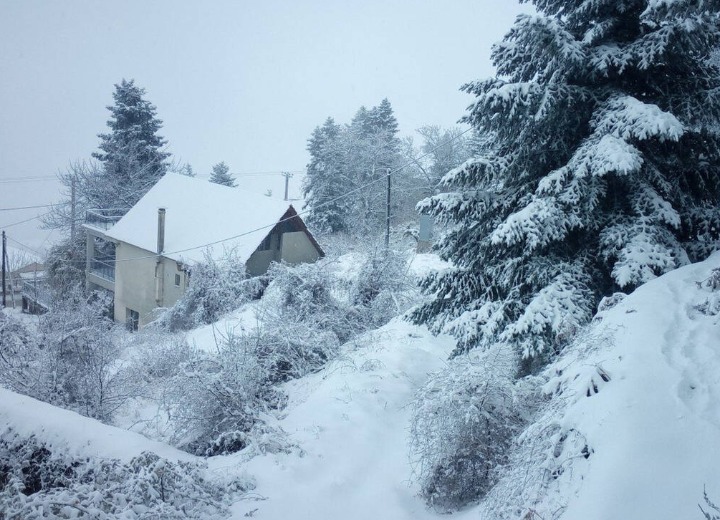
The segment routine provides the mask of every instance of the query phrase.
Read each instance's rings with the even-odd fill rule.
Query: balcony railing
[[[47,309],[51,300],[50,290],[46,282],[41,279],[36,280],[22,280],[22,295]]]
[[[90,263],[90,273],[95,275],[106,280],[114,283],[115,279],[115,268],[114,263],[109,262],[105,261],[95,258],[93,258]]]
[[[112,208],[108,209],[90,209],[86,211],[85,220],[85,224],[100,229],[107,230],[120,220],[128,210],[121,208]]]

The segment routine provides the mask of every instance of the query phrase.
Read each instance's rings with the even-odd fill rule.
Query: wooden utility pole
[[[7,256],[6,249],[6,233],[3,229],[2,234],[2,295],[2,303],[3,309],[6,305],[6,293],[7,289],[6,280],[6,260]]]
[[[387,191],[386,214],[386,225],[385,242],[385,246],[386,250],[389,250],[390,236],[391,197],[391,171],[389,167],[387,170]]]
[[[290,172],[282,172],[282,174],[285,178],[285,183],[284,200],[288,202],[289,182],[289,178],[293,176]]]
[[[73,244],[75,240],[76,230],[76,178],[74,175],[71,179],[71,199],[70,203],[71,207],[70,209],[71,215],[71,241]]]

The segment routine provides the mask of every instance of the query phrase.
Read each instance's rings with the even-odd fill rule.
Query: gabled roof
[[[44,272],[45,268],[44,264],[35,261],[15,270],[10,274],[18,274],[27,273]]]
[[[147,192],[130,211],[105,233],[107,237],[133,245],[152,253],[156,252],[158,208],[166,208],[165,235],[163,256],[184,263],[195,263],[203,260],[207,250],[214,257],[222,255],[224,251],[232,249],[242,261],[246,261],[276,224],[291,207],[288,202],[249,192],[212,183],[205,179],[199,179],[177,174],[167,174]],[[206,247],[197,247],[216,242],[216,244]]]

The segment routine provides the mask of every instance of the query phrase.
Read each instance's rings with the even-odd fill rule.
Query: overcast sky
[[[304,146],[313,129],[329,116],[345,124],[361,105],[374,106],[386,97],[391,101],[403,135],[411,135],[418,127],[429,124],[453,126],[473,99],[457,90],[463,83],[494,74],[489,59],[491,45],[502,37],[518,13],[529,8],[512,0],[324,0],[190,1],[0,0],[0,208],[49,203],[59,198],[58,184],[50,178],[72,161],[89,157],[98,145],[97,133],[105,131],[115,83],[125,77],[147,90],[146,98],[156,105],[170,151],[177,160],[190,163],[198,174],[208,174],[213,164],[224,160],[236,174],[303,170],[309,158]],[[44,247],[58,237],[36,230],[36,221],[6,228],[10,236],[35,248]],[[251,189],[281,193],[283,178],[275,173],[238,178]],[[42,209],[0,212],[0,228],[37,215]]]

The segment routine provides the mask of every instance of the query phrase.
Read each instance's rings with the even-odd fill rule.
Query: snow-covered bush
[[[720,267],[712,270],[711,274],[707,279],[697,283],[698,288],[710,293],[704,302],[697,306],[696,309],[706,315],[713,316],[720,314]]]
[[[37,387],[40,382],[37,376],[40,353],[37,335],[30,331],[25,325],[15,318],[0,311],[0,384],[11,390],[28,395],[36,396],[41,391]]]
[[[389,250],[371,252],[361,267],[357,278],[351,289],[351,299],[367,328],[375,328],[383,325],[409,308],[415,295],[414,289],[416,285],[407,272],[407,256],[401,252]]]
[[[321,261],[314,264],[307,264],[290,267],[282,264],[274,264],[268,273],[272,280],[258,309],[258,316],[262,325],[257,331],[257,354],[273,381],[282,381],[303,376],[320,368],[337,354],[338,347],[358,333],[362,326],[359,317],[352,307],[340,297],[341,290],[329,270],[328,263]]]
[[[124,372],[118,362],[120,353],[120,336],[122,332],[108,316],[108,299],[97,293],[87,298],[77,292],[72,299],[66,300],[62,306],[56,306],[41,318],[39,327],[42,352],[41,368],[46,383],[44,400],[76,411],[84,415],[107,422],[115,411],[122,405],[126,398],[125,387],[126,381]]]
[[[193,265],[190,274],[190,284],[182,298],[160,318],[158,325],[171,331],[188,330],[202,324],[209,324],[215,321],[223,314],[235,309],[244,302],[249,300],[262,292],[263,281],[257,278],[248,278],[244,265],[233,251],[228,251],[219,259],[214,259],[210,254],[206,254],[204,262]]]
[[[87,518],[106,520],[117,518],[130,519],[192,519],[197,518],[218,519],[227,517],[228,495],[223,486],[207,480],[204,476],[204,468],[201,464],[166,460],[153,453],[145,452],[126,463],[116,459],[95,460],[87,457],[72,456],[39,441],[34,437],[20,436],[9,427],[0,435],[0,519],[17,520]]]
[[[212,354],[199,350],[190,350],[188,359],[182,363],[167,390],[166,403],[168,415],[175,429],[175,441],[178,446],[197,454],[208,455],[238,451],[246,446],[248,433],[258,424],[260,415],[267,410],[284,406],[285,395],[270,385],[268,372],[257,355],[255,343],[251,337],[230,335],[219,342],[217,352]]]
[[[88,298],[78,292],[72,292],[62,303],[40,317],[38,331],[32,332],[10,318],[3,318],[0,322],[0,333],[3,337],[3,354],[0,358],[0,382],[13,390],[59,406],[74,410],[84,415],[106,421],[127,399],[127,387],[129,383],[119,362],[121,332],[107,316],[108,301],[99,294],[93,294]]]
[[[484,496],[496,482],[500,470],[508,459],[510,443],[528,419],[539,400],[536,384],[524,380],[514,381],[515,359],[501,359],[502,353],[496,351],[478,355],[474,353],[453,357],[446,369],[430,377],[427,383],[418,393],[414,401],[411,425],[411,455],[422,495],[429,505],[443,511],[455,510]]]

